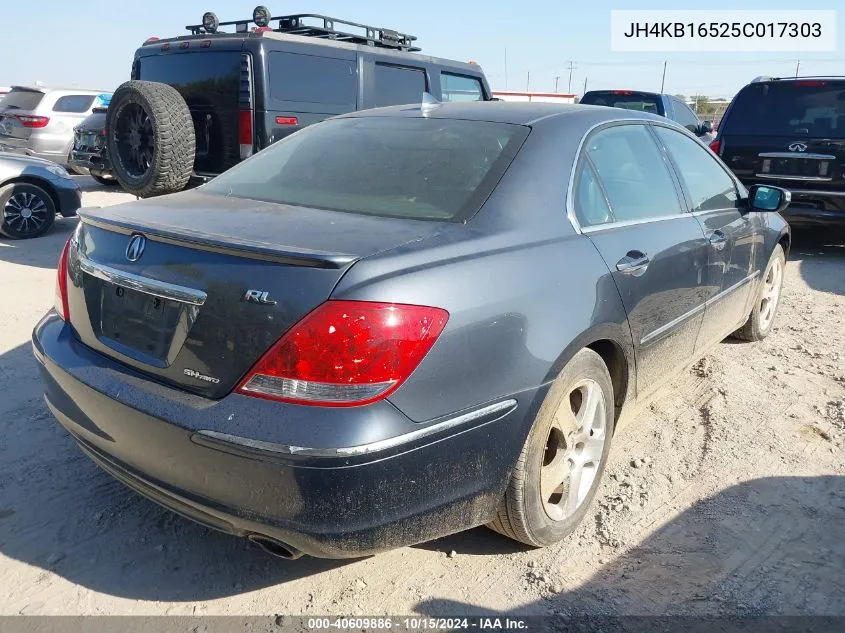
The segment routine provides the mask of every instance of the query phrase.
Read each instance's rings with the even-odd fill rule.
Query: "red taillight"
[[[816,87],[825,86],[827,82],[823,81],[815,80],[804,80],[800,81],[796,81],[795,84],[796,86],[805,87]]]
[[[259,33],[268,32],[274,30],[270,27],[268,26],[265,26],[261,27],[256,27],[253,32]]]
[[[160,38],[156,36],[150,36],[145,42],[145,44],[155,42],[160,40]]]
[[[49,118],[44,116],[24,115],[18,115],[17,118],[25,128],[44,128],[49,122]]]
[[[244,109],[239,111],[239,133],[240,155],[241,159],[245,159],[252,155],[253,151],[253,111],[250,109]]]
[[[70,245],[73,238],[70,238],[65,244],[61,252],[57,268],[57,274],[55,292],[54,307],[56,311],[63,320],[69,322],[70,318],[68,303],[68,291],[67,287],[68,267],[67,262]]]
[[[613,90],[612,89],[611,94],[616,95],[632,95],[634,91],[628,90]]]
[[[718,155],[719,153],[721,143],[720,139],[715,139],[708,145],[712,152]]]
[[[276,124],[283,125],[298,125],[298,117],[292,117],[276,116],[275,119]]]
[[[329,406],[357,406],[371,403],[389,395],[415,370],[441,333],[448,319],[448,312],[439,308],[412,305],[338,300],[330,300],[319,306],[295,325],[263,356],[242,381],[237,390],[243,394],[293,403]]]

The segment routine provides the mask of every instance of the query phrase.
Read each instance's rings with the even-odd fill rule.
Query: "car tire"
[[[126,191],[140,197],[151,197],[180,191],[186,187],[193,171],[196,142],[192,117],[185,101],[175,88],[163,83],[132,80],[119,86],[113,96],[106,117],[106,145],[115,178]]]
[[[0,223],[0,233],[7,237],[14,239],[28,239],[38,237],[48,232],[54,223],[57,210],[53,199],[45,189],[31,183],[18,182],[6,185],[0,189],[0,210],[2,210],[2,223]]]
[[[105,178],[98,175],[90,174],[93,179],[98,183],[105,186],[111,187],[116,186],[120,184],[115,178]]]
[[[614,427],[614,403],[611,377],[601,357],[590,349],[583,349],[572,358],[553,383],[542,404],[520,454],[494,521],[488,524],[489,528],[515,540],[536,547],[544,547],[559,541],[574,531],[586,514],[598,487],[607,459]],[[590,416],[590,408],[596,413]]]
[[[777,244],[774,249],[766,268],[751,311],[745,324],[731,335],[735,338],[753,342],[760,341],[767,337],[772,331],[782,292],[782,287],[785,268],[785,254],[781,245]]]

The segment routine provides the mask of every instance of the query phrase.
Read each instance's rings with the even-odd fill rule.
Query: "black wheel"
[[[141,197],[150,197],[179,191],[185,188],[192,173],[195,156],[195,132],[190,112],[184,100],[175,88],[162,83],[143,81],[124,82],[115,92],[107,113],[106,128],[106,144],[115,178],[126,191]]]
[[[0,233],[10,238],[17,239],[25,239],[38,237],[49,231],[55,221],[56,209],[54,202],[48,193],[40,187],[29,183],[13,183],[0,188],[0,207],[3,213]]]
[[[569,535],[583,519],[595,495],[606,463],[614,426],[613,388],[609,372],[601,357],[590,349],[584,349],[574,356],[554,382],[542,405],[517,462],[496,519],[488,527],[508,537],[536,547],[551,545]]]
[[[90,174],[93,179],[98,183],[105,186],[116,186],[120,184],[115,178],[107,178],[94,174]]]
[[[734,332],[732,336],[739,339],[754,342],[762,340],[771,333],[774,323],[781,295],[785,266],[785,256],[782,246],[777,244],[770,258],[757,294],[754,305],[746,322],[741,328]]]

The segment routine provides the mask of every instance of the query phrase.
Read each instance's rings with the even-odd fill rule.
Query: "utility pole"
[[[800,64],[801,63],[800,60],[797,60],[797,63],[795,73],[795,77],[797,78],[799,74]]]
[[[526,92],[530,92],[530,71],[527,71],[526,91]]]
[[[507,68],[507,49],[505,46],[504,51],[504,73],[505,89],[506,91],[508,87]]]
[[[571,90],[572,74],[573,70],[577,68],[573,61],[569,61],[568,64],[569,75],[568,88],[567,92],[571,95]]]
[[[663,71],[661,83],[661,91],[659,92],[663,93],[664,91],[666,74],[667,66],[667,61],[664,61],[663,67]]]
[[[587,91],[587,85],[588,79],[586,76],[584,82],[584,87],[582,97]]]
[[[555,93],[558,93],[558,88],[560,76],[556,76],[555,79]]]

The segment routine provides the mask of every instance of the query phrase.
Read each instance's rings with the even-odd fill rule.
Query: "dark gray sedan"
[[[497,102],[397,107],[349,114],[303,129],[196,190],[82,213],[82,222],[60,256],[56,305],[34,329],[34,350],[43,370],[48,406],[84,452],[115,478],[167,508],[219,530],[249,538],[279,556],[352,557],[422,541],[482,524],[532,546],[551,545],[571,532],[588,511],[607,459],[615,424],[663,383],[728,335],[755,342],[772,332],[791,235],[780,214],[789,195],[773,186],[746,190],[714,155],[684,129],[664,118],[609,108]]]
[[[47,233],[52,227],[57,214],[67,217],[74,216],[81,204],[80,186],[72,179],[64,167],[46,160],[4,152],[0,152],[0,209],[2,213],[0,224],[0,235],[16,239],[34,238]]]

